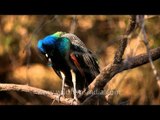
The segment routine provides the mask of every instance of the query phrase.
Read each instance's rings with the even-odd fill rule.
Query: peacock
[[[99,68],[96,57],[95,56],[77,36],[71,33],[68,33],[59,31],[55,33],[47,36],[42,39],[39,40],[37,44],[38,50],[46,57],[48,61],[52,63],[51,65],[53,69],[56,73],[62,80],[62,84],[61,95],[65,96],[64,95],[64,86],[65,84],[73,88],[73,94],[74,100],[78,100],[76,94],[78,90],[82,91],[86,89],[87,89],[88,86],[99,73],[100,73]]]

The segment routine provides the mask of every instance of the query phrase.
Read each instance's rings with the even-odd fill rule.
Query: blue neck
[[[69,53],[71,42],[70,44],[70,40],[67,38],[62,38],[58,41],[60,41],[59,44],[58,48],[59,48],[60,53],[63,55],[67,54],[68,51]]]

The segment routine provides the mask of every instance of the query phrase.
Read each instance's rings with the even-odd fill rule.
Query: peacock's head
[[[42,39],[39,40],[37,44],[37,47],[40,52],[48,58],[48,57],[52,55],[55,49],[57,40],[61,37],[62,34],[63,36],[64,32],[59,32],[59,31],[51,35],[49,35],[47,36]]]
[[[54,49],[54,46],[56,38],[50,35],[48,36],[47,36],[44,38],[39,40],[37,44],[38,49],[42,54],[46,54],[52,49]]]
[[[63,36],[64,32],[59,31],[51,35],[49,35],[42,39],[38,41],[38,42],[37,46],[39,51],[43,54],[47,54],[53,50],[54,50],[56,43],[56,42],[61,36],[62,34]]]

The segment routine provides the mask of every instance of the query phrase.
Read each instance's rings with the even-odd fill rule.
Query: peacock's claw
[[[53,100],[51,104],[52,105],[56,100],[59,104],[60,102],[61,97],[64,97],[64,95],[60,95],[62,94],[59,95],[54,99]]]
[[[57,99],[58,103],[60,103],[60,98],[62,97],[66,97],[64,95],[60,94],[58,97],[58,101]]]
[[[79,103],[78,99],[76,98],[74,98],[71,103],[71,105],[74,105],[74,102]]]

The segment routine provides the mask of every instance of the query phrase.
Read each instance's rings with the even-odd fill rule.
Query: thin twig
[[[151,67],[153,71],[154,76],[155,74],[156,80],[160,80],[160,76],[159,78],[158,73],[153,63],[153,59],[152,61],[150,50],[149,45],[147,38],[145,29],[144,16],[139,16],[141,30],[142,36],[143,34],[143,39],[142,39],[146,47],[146,52],[147,50],[148,57]]]
[[[76,29],[77,25],[77,16],[75,15],[73,15],[73,17],[70,27],[71,25],[70,29],[70,33],[74,33]]]
[[[45,15],[41,17],[43,18],[39,21],[37,26],[32,33],[29,39],[24,48],[23,53],[26,49],[27,53],[27,67],[28,69],[26,69],[26,75],[28,82],[27,84],[30,85],[30,79],[29,79],[27,70],[28,70],[30,66],[31,51],[31,48],[34,35],[38,34],[38,33],[44,26],[50,22],[55,20],[56,19],[56,15],[54,16],[50,16],[49,19],[51,19],[46,22],[45,19],[49,16]]]

